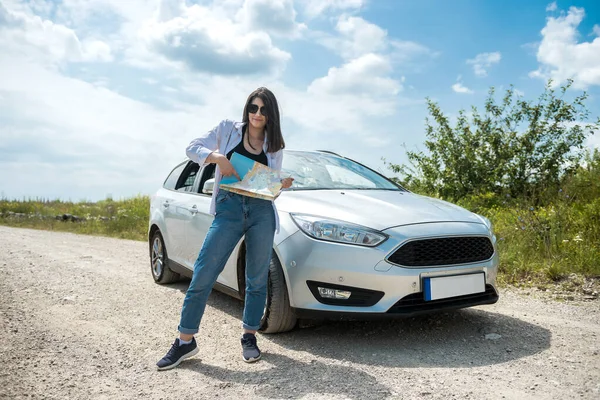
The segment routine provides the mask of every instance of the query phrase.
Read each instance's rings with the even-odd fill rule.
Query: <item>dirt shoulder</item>
[[[133,241],[4,227],[0,225],[0,356],[5,365],[0,372],[0,398],[75,399],[187,398],[410,399],[474,398],[479,399],[529,399],[600,398],[600,300],[557,301],[545,293],[503,289],[498,304],[411,319],[373,322],[333,322],[280,335],[260,335],[259,344],[264,354],[263,361],[249,366],[241,360],[239,340],[242,303],[217,292],[211,295],[198,340],[201,353],[172,371],[157,372],[154,365],[174,339],[187,282],[164,286],[155,285],[150,275],[146,243]]]

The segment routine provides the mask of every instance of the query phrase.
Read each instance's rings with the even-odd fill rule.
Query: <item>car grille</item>
[[[492,244],[488,237],[450,237],[448,238],[441,238],[417,240],[411,241],[403,245],[388,258],[389,262],[400,265],[412,267],[427,266],[437,266],[470,263],[487,260],[493,256],[494,249]]]
[[[423,292],[414,293],[403,298],[391,307],[387,312],[389,314],[402,315],[406,316],[435,311],[468,307],[484,304],[494,304],[499,298],[498,294],[492,285],[486,284],[485,292],[477,293],[466,295],[430,301],[425,301]]]

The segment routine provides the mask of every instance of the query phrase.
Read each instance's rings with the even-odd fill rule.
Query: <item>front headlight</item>
[[[313,216],[298,214],[290,214],[293,220],[300,229],[306,234],[316,239],[348,244],[372,247],[376,246],[385,241],[389,237],[381,232],[355,224]]]

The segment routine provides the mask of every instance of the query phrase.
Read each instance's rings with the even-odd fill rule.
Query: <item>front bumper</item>
[[[285,272],[290,298],[290,305],[296,310],[298,317],[311,318],[335,318],[345,316],[355,318],[411,316],[424,313],[495,303],[498,299],[498,293],[495,287],[498,264],[497,250],[489,260],[472,264],[411,268],[394,265],[384,260],[401,244],[408,239],[434,237],[469,235],[490,235],[486,227],[480,224],[452,222],[445,223],[414,225],[395,228],[385,231],[391,237],[379,246],[372,248],[321,241],[310,238],[300,231],[293,234],[277,246],[277,252]],[[426,302],[423,297],[422,278],[427,277],[473,273],[482,271],[485,275],[486,292]],[[343,300],[331,302],[320,300],[310,286],[309,282],[316,282],[332,288],[341,287],[360,289],[367,295],[371,292],[382,293],[375,302],[367,302],[363,304],[345,305]]]
[[[295,313],[298,318],[313,319],[353,319],[403,318],[436,312],[452,310],[480,305],[493,304],[497,302],[499,298],[497,290],[492,285],[486,284],[486,292],[431,301],[426,302],[423,298],[422,292],[406,296],[400,300],[385,313],[381,313],[361,312],[363,313],[340,311],[329,311],[299,308],[294,308]]]

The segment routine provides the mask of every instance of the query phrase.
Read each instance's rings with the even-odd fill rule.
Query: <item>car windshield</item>
[[[295,179],[291,190],[340,189],[383,190],[390,190],[403,191],[403,189],[389,180],[370,169],[351,160],[327,153],[292,151],[286,151],[283,162],[282,171],[284,176],[290,175]]]

